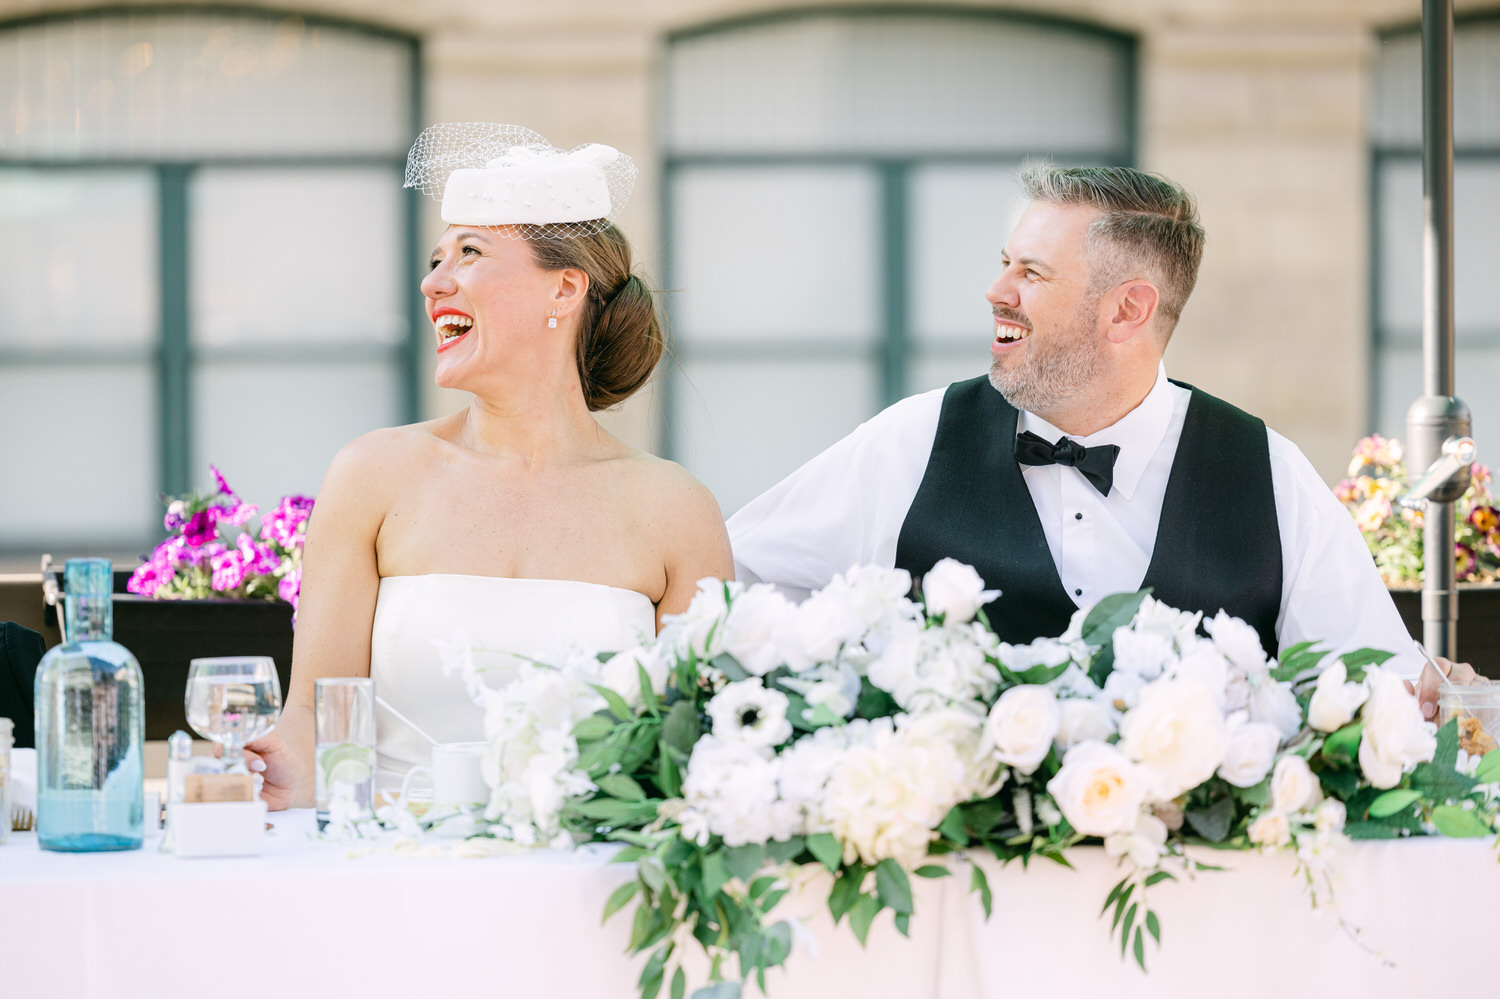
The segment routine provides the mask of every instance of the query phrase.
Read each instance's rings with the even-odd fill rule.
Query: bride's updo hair
[[[577,349],[577,365],[585,400],[590,412],[608,408],[625,400],[647,381],[664,351],[665,339],[652,292],[640,276],[632,273],[632,253],[625,237],[612,223],[604,223],[596,233],[558,238],[527,238],[537,265],[546,270],[579,269],[589,277],[587,300],[580,315]]]

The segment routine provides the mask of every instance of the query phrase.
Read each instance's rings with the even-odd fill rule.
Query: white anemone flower
[[[787,718],[788,698],[780,691],[765,688],[759,676],[727,685],[709,701],[706,708],[712,722],[713,735],[723,741],[740,743],[756,748],[771,748],[792,738],[792,726]]]

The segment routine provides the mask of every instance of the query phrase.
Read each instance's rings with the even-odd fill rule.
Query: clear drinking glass
[[[245,772],[242,750],[246,744],[267,734],[274,729],[282,701],[279,680],[272,657],[203,657],[191,660],[185,695],[186,716],[191,727],[203,737],[220,744],[226,771]]]
[[[376,752],[375,695],[373,678],[365,677],[329,677],[315,680],[315,778],[316,816],[319,829],[324,829],[330,821],[362,821],[373,816],[374,767]]]
[[[1500,683],[1477,683],[1468,686],[1446,685],[1441,688],[1439,696],[1439,724],[1445,724],[1451,719],[1457,718],[1460,747],[1472,757],[1485,755],[1500,746]]]
[[[6,718],[0,718],[0,843],[4,843],[8,838],[11,829],[10,798],[10,790],[11,750],[13,742],[13,722]]]

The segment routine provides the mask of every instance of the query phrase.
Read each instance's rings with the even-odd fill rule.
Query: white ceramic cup
[[[432,787],[432,803],[436,806],[465,806],[482,805],[490,799],[490,789],[483,779],[481,762],[488,743],[480,742],[436,744],[432,750],[432,766],[413,766],[403,780],[398,800],[403,807],[407,801],[413,780],[420,775],[426,777]]]

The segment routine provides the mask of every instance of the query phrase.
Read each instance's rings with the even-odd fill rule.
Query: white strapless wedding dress
[[[482,709],[467,694],[463,677],[457,671],[445,676],[440,642],[474,647],[482,665],[501,664],[502,669],[487,673],[487,682],[503,682],[503,665],[518,656],[547,660],[571,645],[591,652],[618,651],[646,641],[655,635],[655,607],[645,594],[602,584],[560,580],[506,578],[451,574],[384,577],[380,581],[372,634],[371,671],[377,696],[391,709],[377,709],[377,785],[380,790],[395,790],[411,766],[429,764],[431,744],[413,726],[440,743],[478,741],[484,738]]]

